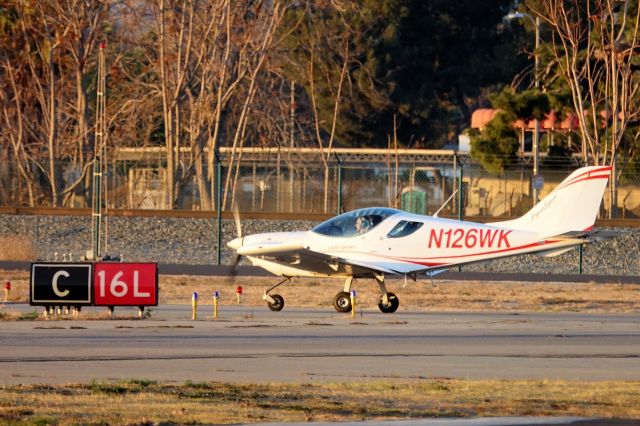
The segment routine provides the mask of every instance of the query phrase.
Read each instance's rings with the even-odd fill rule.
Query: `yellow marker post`
[[[196,320],[197,318],[197,311],[198,297],[198,293],[196,292],[194,292],[192,298],[192,320]]]
[[[214,311],[214,319],[217,319],[218,317],[218,311],[219,297],[219,293],[216,289],[216,291],[214,291],[213,303]]]
[[[352,318],[355,318],[356,314],[356,291],[354,290],[352,290],[350,294],[351,306],[352,307],[351,314]]]

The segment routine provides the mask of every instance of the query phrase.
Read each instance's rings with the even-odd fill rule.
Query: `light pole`
[[[541,188],[540,182],[538,178],[539,172],[539,152],[540,130],[540,121],[536,118],[534,118],[534,134],[532,147],[533,159],[533,175],[532,179],[533,199],[533,204],[537,203],[539,198],[539,191]],[[521,19],[526,18],[530,19],[534,26],[535,32],[534,63],[534,86],[538,92],[540,90],[539,67],[538,63],[539,59],[537,54],[540,43],[540,22],[539,17],[536,16],[535,18],[528,14],[519,12],[512,12],[505,17],[509,20]]]

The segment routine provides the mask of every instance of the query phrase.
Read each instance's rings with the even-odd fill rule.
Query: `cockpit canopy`
[[[312,230],[316,233],[329,236],[346,237],[361,235],[371,230],[388,217],[400,213],[400,210],[388,208],[374,207],[376,208],[364,208],[341,214],[318,225]]]

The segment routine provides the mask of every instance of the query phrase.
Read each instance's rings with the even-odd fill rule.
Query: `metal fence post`
[[[342,165],[340,159],[336,153],[334,153],[334,155],[338,163],[337,176],[337,214],[341,214],[342,212]]]
[[[214,151],[216,163],[215,186],[216,184],[216,209],[217,231],[217,265],[221,265],[222,232],[221,211],[221,160],[218,151]]]
[[[583,247],[582,243],[579,247],[579,274],[582,275],[583,273]]]
[[[462,196],[463,190],[462,186],[463,182],[463,168],[456,153],[454,153],[454,158],[460,170],[458,181],[458,218],[461,222],[463,219],[463,203],[462,205],[463,200]]]

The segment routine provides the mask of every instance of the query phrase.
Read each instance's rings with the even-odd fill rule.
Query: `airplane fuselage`
[[[373,265],[392,274],[409,274],[419,271],[438,270],[460,265],[527,253],[561,251],[582,243],[579,239],[550,239],[540,240],[537,233],[498,227],[486,224],[445,219],[400,212],[385,220],[372,230],[361,235],[337,236],[323,235],[313,231],[258,234],[245,238],[244,246],[298,246],[311,252],[327,254],[327,258],[275,256],[248,256],[254,265],[262,267],[277,275],[292,276],[359,276],[358,263],[364,268]],[[409,235],[397,237],[391,236],[391,231],[401,222],[420,224],[419,228]],[[342,265],[339,260],[346,258],[357,265]]]
[[[566,178],[547,196],[521,217],[506,221],[486,224],[453,220],[415,214],[384,207],[367,207],[338,215],[305,232],[277,232],[243,237],[237,220],[239,237],[228,243],[238,256],[246,256],[255,264],[275,274],[287,277],[346,277],[343,290],[334,297],[334,306],[338,312],[346,312],[351,306],[349,294],[353,278],[365,277],[374,278],[380,289],[379,309],[385,313],[395,312],[399,305],[398,297],[385,289],[385,276],[402,274],[417,277],[418,273],[432,275],[455,266],[532,253],[548,256],[558,255],[574,247],[588,242],[611,171],[610,166],[591,166],[577,169]],[[280,283],[266,291],[264,297],[271,310],[282,310],[285,300],[279,295],[270,295],[271,291],[286,281]]]

